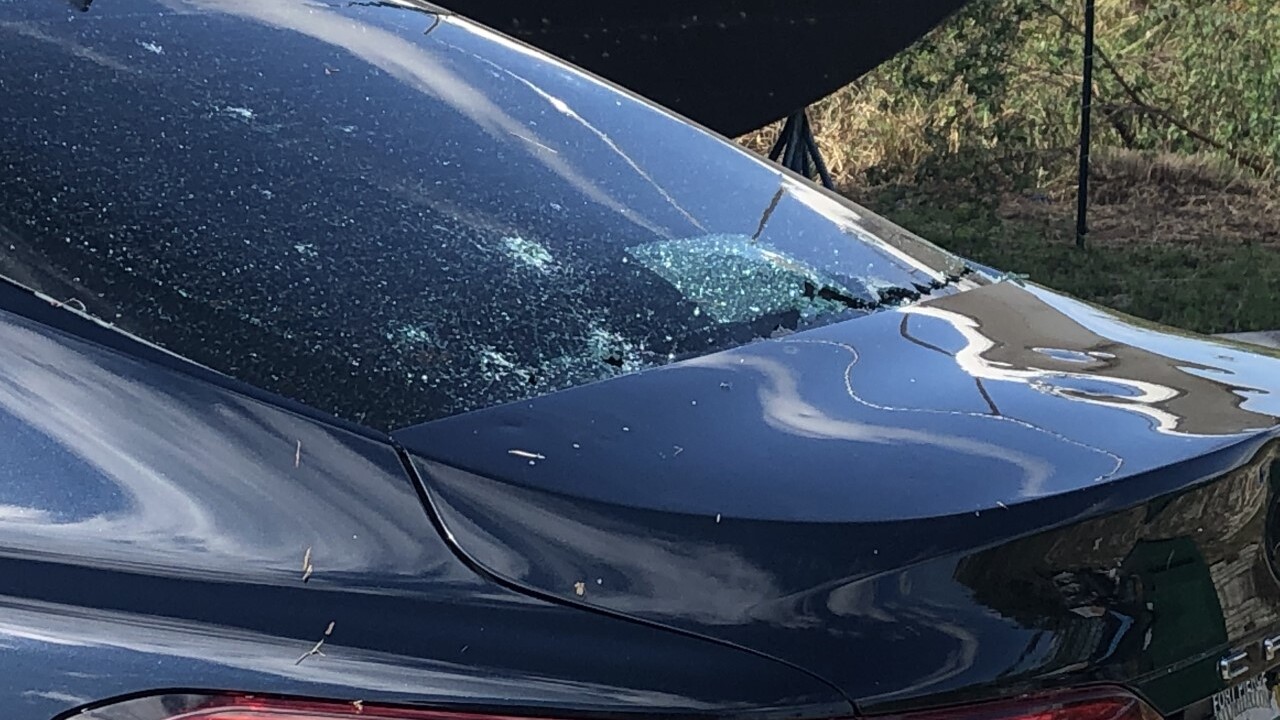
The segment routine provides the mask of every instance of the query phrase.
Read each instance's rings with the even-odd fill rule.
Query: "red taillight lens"
[[[413,708],[398,708],[360,702],[320,701],[267,698],[242,695],[165,695],[141,698],[90,709],[75,716],[82,720],[351,720],[358,718],[369,720],[531,720],[524,717]],[[1162,720],[1158,714],[1138,698],[1119,689],[1097,689],[954,707],[907,714],[877,717],[873,720]]]
[[[990,702],[886,717],[882,720],[1161,720],[1160,715],[1138,698],[1122,690],[1113,688],[1101,688],[1029,697],[1016,700]]]
[[[80,720],[351,720],[358,718],[365,720],[531,720],[523,717],[412,708],[399,708],[365,703],[358,700],[347,702],[280,699],[241,695],[214,696],[202,695],[166,695],[140,698],[90,709],[74,716]]]

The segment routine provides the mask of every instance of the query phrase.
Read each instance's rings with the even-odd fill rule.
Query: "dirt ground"
[[[1254,178],[1212,159],[1170,155],[1147,155],[1109,151],[1097,155],[1092,166],[1088,242],[1103,246],[1129,243],[1243,245],[1267,246],[1280,250],[1280,187]],[[1075,185],[1066,185],[1052,192],[1010,194],[1001,201],[1000,214],[1011,221],[1075,218]]]
[[[1075,183],[1037,190],[982,190],[951,185],[922,186],[918,184],[848,189],[850,197],[944,248],[1005,271],[1027,274],[1035,281],[1091,301],[1161,323],[1205,333],[1245,332],[1280,329],[1280,189],[1207,159],[1100,152],[1094,167],[1086,250],[1075,246]]]

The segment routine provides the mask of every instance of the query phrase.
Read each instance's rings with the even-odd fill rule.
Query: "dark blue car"
[[[1280,584],[1276,580],[1280,358],[1266,351],[1150,325],[978,267],[607,82],[468,21],[408,0],[97,0],[86,13],[54,0],[0,0],[0,719],[10,720],[488,720],[511,717],[556,720],[823,720],[883,716],[906,720],[1270,720],[1278,715],[1273,668],[1280,653]]]

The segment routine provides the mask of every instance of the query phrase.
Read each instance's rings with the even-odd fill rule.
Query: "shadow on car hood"
[[[812,669],[860,700],[952,691],[1017,675],[1045,677],[1081,664],[1071,652],[1037,653],[1028,629],[978,605],[954,568],[967,552],[1120,511],[1197,486],[1254,461],[1278,431],[1280,359],[1262,350],[1148,326],[1043,289],[1005,282],[544,397],[424,424],[395,434],[415,460],[442,524],[463,552],[488,571],[526,589],[751,647]],[[891,662],[883,651],[905,640],[918,643]]]

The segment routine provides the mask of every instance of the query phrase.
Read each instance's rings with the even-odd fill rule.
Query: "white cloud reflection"
[[[432,530],[406,476],[398,473],[393,451],[235,395],[211,390],[190,379],[146,367],[134,361],[0,317],[0,424],[45,438],[33,444],[16,435],[19,453],[7,460],[25,482],[10,487],[8,500],[0,508],[0,554],[37,554],[79,564],[128,567],[193,576],[291,577],[297,574],[305,548],[311,545],[319,569],[331,572],[432,572],[445,567],[419,538]],[[300,467],[293,467],[300,442]],[[385,452],[385,465],[372,461]]]

